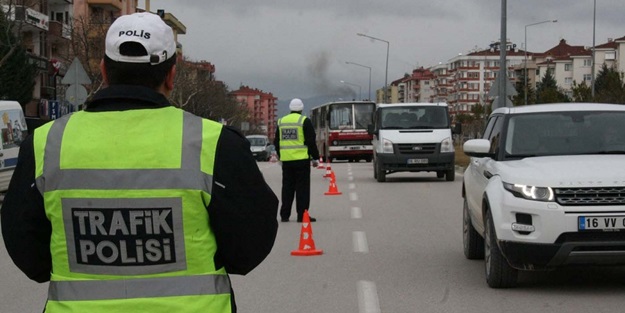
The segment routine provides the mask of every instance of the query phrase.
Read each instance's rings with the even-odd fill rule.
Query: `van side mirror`
[[[373,124],[368,124],[367,127],[367,132],[369,135],[373,135],[376,134],[375,129]]]
[[[462,132],[462,124],[460,122],[456,122],[452,130],[452,133],[455,134],[461,134]]]

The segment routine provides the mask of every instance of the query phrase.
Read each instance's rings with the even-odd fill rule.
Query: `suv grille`
[[[558,188],[554,189],[556,201],[561,205],[565,206],[584,205],[621,205],[625,204],[625,187],[593,187],[589,188]]]
[[[612,241],[616,241],[625,242],[625,232],[569,232],[567,233],[562,233],[558,238],[555,243],[559,244],[569,242],[591,242]]]
[[[438,151],[437,146],[439,144],[433,143],[429,143],[427,144],[397,144],[397,148],[400,154],[417,155],[427,155],[436,153]]]

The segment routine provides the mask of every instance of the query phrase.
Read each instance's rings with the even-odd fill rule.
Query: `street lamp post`
[[[346,64],[350,64],[355,65],[362,67],[368,68],[369,70],[369,95],[368,99],[371,100],[371,70],[372,68],[368,66],[363,65],[356,63],[347,61]]]
[[[362,89],[360,85],[351,83],[349,82],[347,82],[343,80],[339,81],[344,84],[354,86],[359,88],[359,96],[360,100],[362,100],[361,93],[361,89]]]
[[[524,104],[527,105],[528,103],[528,85],[527,58],[527,28],[531,26],[547,23],[555,23],[558,21],[556,20],[546,20],[539,22],[526,25],[525,26],[525,39],[524,46],[525,44],[524,63],[524,67],[525,85],[524,100]]]
[[[384,102],[385,104],[388,100],[387,96],[388,88],[387,83],[388,85],[388,63],[389,57],[390,43],[389,41],[374,37],[365,34],[359,33],[357,33],[358,36],[366,37],[375,40],[379,41],[384,42],[387,44],[386,65],[385,75],[384,96]]]
[[[591,91],[592,101],[596,101],[594,100],[595,94],[595,45],[596,17],[596,0],[594,0],[593,9],[593,43],[592,54],[591,81]]]

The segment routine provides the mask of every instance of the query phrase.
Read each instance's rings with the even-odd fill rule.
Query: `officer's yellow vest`
[[[304,143],[304,137],[303,124],[306,118],[304,115],[292,113],[283,117],[278,120],[279,134],[280,136],[279,141],[280,157],[281,161],[309,160],[308,148]]]
[[[88,312],[92,313],[129,312],[171,313],[176,312],[231,312],[231,290],[228,276],[223,268],[215,268],[213,259],[217,248],[206,208],[210,202],[215,152],[222,125],[193,115],[173,107],[166,108],[92,113],[81,111],[35,129],[34,140],[37,187],[43,195],[46,213],[53,229],[51,237],[52,271],[46,312]]]

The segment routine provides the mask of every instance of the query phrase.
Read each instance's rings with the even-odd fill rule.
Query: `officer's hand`
[[[319,163],[318,160],[312,160],[312,167],[318,167]]]

